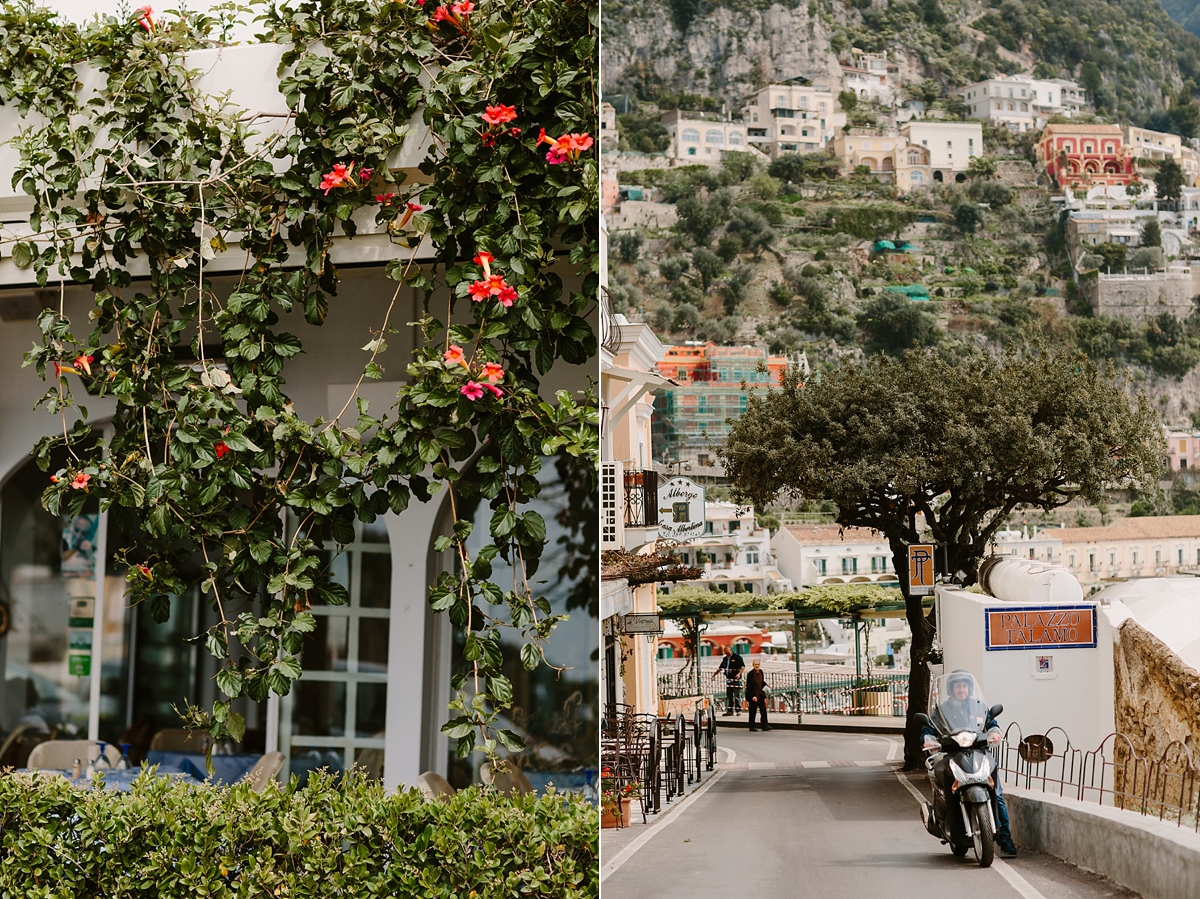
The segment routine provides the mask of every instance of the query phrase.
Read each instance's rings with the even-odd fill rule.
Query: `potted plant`
[[[635,781],[620,785],[610,769],[604,768],[601,773],[601,828],[628,827],[630,822],[630,808],[632,800],[641,797],[641,784]]]

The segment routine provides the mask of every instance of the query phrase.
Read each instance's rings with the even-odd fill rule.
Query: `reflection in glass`
[[[305,670],[324,671],[345,671],[348,645],[348,619],[341,615],[314,614],[315,629],[304,637],[302,665]]]
[[[386,693],[387,685],[383,683],[369,683],[360,681],[357,686],[357,692],[355,728],[357,737],[382,737],[386,723]]]
[[[291,734],[296,735],[321,736],[343,736],[345,731],[346,683],[301,679],[293,684],[292,691],[294,695]]]
[[[358,668],[360,672],[368,672],[387,673],[389,627],[387,618],[359,618]]]
[[[299,787],[303,788],[307,783],[312,772],[323,769],[334,775],[340,774],[344,769],[344,755],[341,749],[314,747],[310,748],[298,748],[293,751],[290,763],[290,772],[299,778]]]
[[[391,553],[363,552],[361,556],[361,587],[359,597],[359,606],[367,608],[386,608],[390,606],[391,581]]]

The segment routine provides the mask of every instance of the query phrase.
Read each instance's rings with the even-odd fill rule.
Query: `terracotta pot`
[[[622,799],[620,802],[620,816],[619,820],[609,809],[603,809],[601,817],[601,828],[607,828],[628,827],[630,822],[630,813],[631,799]]]

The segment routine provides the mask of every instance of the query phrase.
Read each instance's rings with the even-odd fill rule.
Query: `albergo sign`
[[[666,539],[683,540],[700,536],[704,532],[705,516],[704,489],[689,479],[676,476],[658,487],[658,510],[659,536]]]
[[[1048,648],[1092,648],[1096,646],[1096,611],[1094,605],[1070,605],[1066,606],[1047,606],[988,608],[985,614],[985,649],[991,651]]]

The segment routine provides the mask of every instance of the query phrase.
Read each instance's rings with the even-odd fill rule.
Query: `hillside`
[[[1200,0],[1162,0],[1162,5],[1171,18],[1193,34],[1200,34]]]
[[[1172,20],[1158,0],[929,0],[884,0],[769,2],[762,0],[612,0],[605,4],[604,93],[627,93],[636,99],[653,100],[665,93],[692,93],[735,108],[741,99],[766,82],[800,75],[836,84],[838,53],[855,46],[868,51],[886,50],[899,65],[901,82],[912,86],[929,77],[945,90],[995,74],[1039,69],[1039,76],[1076,78],[1094,93],[1100,113],[1139,124],[1163,109],[1183,87],[1200,94],[1200,39]]]

